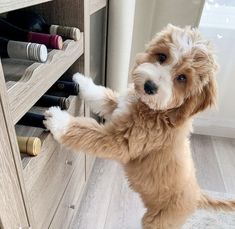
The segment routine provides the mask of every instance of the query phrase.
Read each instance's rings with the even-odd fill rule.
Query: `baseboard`
[[[209,135],[214,136],[224,137],[235,138],[235,121],[231,120],[219,120],[203,118],[198,118],[194,120],[193,125],[193,133],[205,135]]]

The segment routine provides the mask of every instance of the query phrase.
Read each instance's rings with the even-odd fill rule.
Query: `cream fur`
[[[93,112],[101,115],[105,117],[105,118],[109,118],[110,114],[110,110],[109,112],[110,107],[115,106],[116,108],[116,102],[118,95],[117,93],[113,91],[102,86],[96,85],[94,83],[91,78],[86,77],[80,73],[76,73],[73,77],[74,82],[80,83],[79,84],[79,94],[81,98],[85,100],[85,101],[90,107]],[[107,96],[112,97],[114,97],[108,101],[106,99]],[[111,104],[107,105],[107,103],[111,103],[110,102],[115,104]],[[106,112],[106,108],[108,109]]]
[[[45,124],[60,143],[72,149],[92,154],[102,158],[116,160],[123,164],[131,188],[139,193],[147,210],[143,218],[143,229],[176,229],[181,228],[185,221],[198,207],[228,210],[235,210],[235,201],[221,201],[213,200],[201,193],[196,179],[194,166],[191,155],[189,138],[192,119],[195,114],[214,104],[216,99],[216,89],[215,74],[217,66],[210,44],[202,38],[198,30],[187,27],[183,29],[169,25],[161,32],[157,34],[147,46],[145,51],[136,57],[136,64],[131,72],[134,88],[129,90],[126,97],[120,97],[110,90],[96,86],[89,80],[79,76],[74,78],[81,86],[81,94],[86,100],[101,101],[96,103],[101,107],[95,109],[101,114],[110,116],[111,120],[102,125],[90,118],[69,118],[57,109],[51,108],[47,113]],[[147,95],[143,89],[145,81],[149,79],[149,75],[154,80],[163,77],[162,68],[168,69],[170,78],[167,90],[171,90],[171,98],[165,106],[161,106],[163,98],[158,94],[154,95]],[[159,62],[159,53],[164,53],[167,57],[163,64]],[[178,81],[177,77],[182,74],[186,75],[187,81]],[[161,87],[161,83],[157,86]]]
[[[44,123],[48,130],[50,130],[53,134],[54,137],[58,142],[61,138],[68,130],[69,123],[70,123],[72,118],[71,117],[66,111],[62,111],[59,107],[53,107],[49,108],[45,113],[46,114],[44,114],[47,121],[44,121]]]
[[[134,72],[134,74],[141,76],[141,80],[142,79],[144,75],[144,80],[150,80],[154,82],[159,87],[158,92],[156,95],[151,96],[155,101],[158,105],[157,108],[163,110],[161,109],[165,109],[172,99],[172,83],[170,71],[170,67],[168,66],[162,66],[158,63],[143,63],[138,66]],[[142,101],[145,102],[146,96],[148,100],[148,94],[144,97],[142,97]],[[149,106],[153,109],[157,109],[154,105],[153,107]]]

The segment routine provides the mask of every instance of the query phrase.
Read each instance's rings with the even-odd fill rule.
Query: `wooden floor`
[[[73,229],[141,229],[141,218],[144,213],[144,208],[137,194],[130,190],[121,167],[120,165],[115,162],[97,159],[88,184],[82,200],[80,208],[76,215],[75,220],[72,226]],[[235,193],[235,139],[223,138],[198,135],[193,135],[191,141],[191,146],[197,172],[197,176],[201,187],[203,189],[220,192]]]

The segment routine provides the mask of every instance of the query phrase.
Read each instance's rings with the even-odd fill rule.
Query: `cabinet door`
[[[23,200],[21,186],[18,177],[15,163],[13,157],[11,146],[9,139],[8,132],[5,123],[5,119],[3,113],[2,102],[0,97],[0,228],[4,228],[8,229],[13,228],[28,227],[28,221],[25,209],[25,205]]]

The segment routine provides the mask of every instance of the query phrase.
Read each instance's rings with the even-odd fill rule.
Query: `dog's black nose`
[[[157,85],[153,82],[149,80],[145,82],[144,87],[145,92],[150,95],[156,94],[158,89]]]

